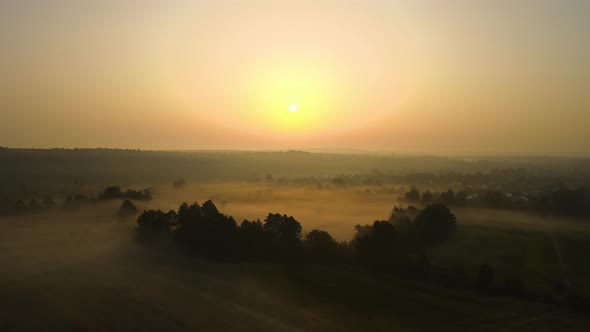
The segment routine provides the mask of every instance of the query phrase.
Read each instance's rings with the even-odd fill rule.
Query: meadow
[[[430,278],[417,280],[395,275],[382,275],[356,266],[311,264],[224,262],[179,254],[173,247],[155,248],[137,242],[135,217],[121,219],[117,214],[121,200],[105,200],[68,208],[63,205],[63,194],[72,192],[99,193],[107,185],[117,184],[124,174],[113,177],[105,177],[82,184],[49,178],[45,185],[27,191],[38,195],[51,184],[57,203],[54,207],[21,214],[0,216],[0,295],[3,299],[0,312],[0,330],[24,330],[165,331],[169,330],[280,331],[421,331],[435,328],[442,331],[472,330],[487,331],[583,331],[589,322],[584,312],[570,306],[559,298],[563,288],[585,296],[590,289],[590,266],[584,255],[590,247],[590,224],[583,219],[508,210],[466,207],[451,207],[457,218],[457,231],[449,241],[427,251],[433,273]],[[120,181],[130,188],[149,188],[153,199],[133,201],[140,212],[147,209],[176,210],[181,203],[214,200],[221,212],[233,216],[237,221],[263,219],[270,213],[293,215],[302,225],[304,234],[314,229],[326,230],[338,241],[350,241],[355,233],[355,226],[388,219],[394,206],[408,205],[399,199],[410,186],[406,183],[343,184],[329,180],[311,181],[265,181],[263,172],[258,179],[191,179],[181,186],[173,186],[175,174],[167,175],[168,180],[143,178]],[[517,279],[532,296],[507,296],[503,294],[483,294],[471,288],[483,263],[493,267],[497,285]]]

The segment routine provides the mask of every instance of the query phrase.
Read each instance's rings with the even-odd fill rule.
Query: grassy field
[[[31,216],[23,220],[2,220],[0,260],[3,268],[0,283],[0,295],[3,299],[0,314],[0,327],[3,331],[32,329],[118,331],[140,330],[151,331],[181,330],[194,331],[224,330],[229,331],[253,330],[262,331],[417,331],[435,328],[439,330],[529,330],[582,329],[586,323],[582,315],[570,313],[546,305],[499,297],[486,297],[467,292],[396,279],[383,280],[353,269],[289,266],[266,264],[230,264],[194,259],[142,247],[132,240],[132,225],[106,216],[96,217],[96,210],[72,214],[48,216]]]
[[[3,300],[0,309],[0,331],[22,330],[167,331],[171,330],[202,331],[423,331],[435,329],[439,331],[568,331],[585,330],[589,322],[585,315],[552,305],[498,296],[483,296],[467,290],[445,288],[434,282],[418,282],[394,277],[385,278],[371,275],[355,268],[264,264],[224,263],[188,258],[172,252],[149,249],[134,241],[134,221],[119,221],[115,215],[119,202],[110,202],[69,212],[57,211],[15,218],[3,217],[0,221],[0,296]],[[589,246],[583,224],[569,220],[556,220],[507,212],[476,210],[458,210],[459,232],[451,242],[429,254],[435,268],[456,269],[472,280],[480,264],[489,262],[496,270],[497,278],[521,277],[528,288],[541,289],[548,287],[547,278],[564,278],[576,287],[587,287],[590,266],[583,256]],[[377,195],[362,201],[367,192],[358,188],[325,191],[306,188],[255,187],[248,185],[225,184],[176,191],[159,189],[152,202],[140,204],[140,208],[174,208],[183,201],[217,198],[223,212],[242,218],[262,218],[270,211],[292,214],[307,228],[325,228],[342,240],[351,239],[354,224],[385,218],[395,202],[391,196]]]

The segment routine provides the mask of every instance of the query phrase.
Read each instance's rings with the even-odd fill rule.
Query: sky
[[[276,150],[281,149],[344,149],[443,154],[553,154],[590,155],[590,0],[465,0],[263,1],[255,0],[167,1],[1,0],[0,11],[0,145],[20,148],[95,147],[180,150],[221,149]]]

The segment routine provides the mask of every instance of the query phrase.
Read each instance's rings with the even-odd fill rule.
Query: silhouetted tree
[[[424,204],[428,204],[432,202],[434,198],[434,195],[428,190],[422,194],[421,201]]]
[[[123,193],[120,187],[118,186],[108,186],[99,197],[101,199],[119,199],[124,197]]]
[[[573,189],[566,187],[561,187],[556,190],[552,191],[550,201],[550,208],[552,212],[565,215],[579,216],[589,213],[590,204],[587,200],[587,194],[586,189],[581,187],[579,188]]]
[[[425,244],[430,245],[436,245],[448,239],[452,235],[456,228],[456,217],[452,214],[447,206],[440,204],[433,204],[425,207],[418,215],[415,220],[415,226],[418,235]]]
[[[266,252],[268,245],[268,238],[263,230],[263,226],[260,220],[252,221],[244,220],[238,229],[239,241],[240,242],[239,251],[241,258],[252,261],[259,261],[264,259],[268,256]]]
[[[389,222],[393,224],[396,228],[398,232],[397,239],[401,248],[408,253],[415,250],[417,246],[416,229],[414,224],[414,220],[418,212],[418,211],[414,206],[410,205],[406,209],[395,207],[394,208],[390,217]]]
[[[175,222],[177,216],[175,211],[172,210],[167,213],[165,213],[160,210],[146,210],[137,218],[137,228],[140,239],[149,240],[169,235],[171,225]]]
[[[135,190],[129,189],[125,192],[124,197],[128,199],[141,200],[150,200],[152,199],[152,195],[150,190],[149,189]]]
[[[68,195],[65,201],[66,206],[71,207],[78,207],[84,204],[90,203],[96,200],[94,199],[96,198],[82,194],[77,194],[75,195]]]
[[[308,233],[305,237],[303,243],[308,255],[312,261],[315,261],[327,263],[338,261],[339,245],[333,237],[328,232],[316,229]]]
[[[137,190],[129,189],[123,193],[121,187],[117,186],[108,186],[97,198],[101,200],[116,199],[124,199],[122,198],[137,200],[151,200],[152,196],[151,191],[148,189]]]
[[[189,206],[185,203],[180,206],[178,214],[178,225],[175,233],[175,237],[177,241],[182,247],[200,255],[212,257],[225,258],[232,258],[236,252],[237,247],[237,224],[233,218],[220,213],[214,203],[209,200],[204,203],[202,207],[195,203]]]
[[[301,234],[302,228],[299,222],[291,216],[270,213],[264,220],[263,229],[268,235],[269,241],[269,249],[275,253],[275,258],[280,258],[284,260],[298,260],[302,258],[303,250],[301,242]]]
[[[406,208],[406,214],[412,217],[415,217],[419,212],[419,211],[416,207],[412,205],[408,205]]]
[[[404,194],[404,200],[408,201],[409,202],[418,202],[420,199],[420,193],[416,188],[412,188],[412,189]]]
[[[381,269],[390,267],[393,262],[395,256],[398,255],[396,241],[396,229],[392,224],[386,221],[375,221],[371,227],[367,225],[363,226],[357,225],[355,228],[356,232],[353,244],[358,257],[361,263],[372,267]]]
[[[493,208],[500,208],[505,206],[506,200],[504,195],[502,192],[494,190],[487,190],[484,195],[483,202],[486,207]]]
[[[137,214],[137,208],[130,200],[126,199],[124,199],[120,207],[118,212],[120,217],[128,217],[133,216]]]
[[[452,189],[448,189],[448,191],[444,192],[442,192],[439,198],[439,202],[446,205],[452,205],[456,203],[455,195]]]
[[[461,206],[466,205],[468,195],[466,191],[461,191],[457,193],[455,197],[455,204]]]
[[[390,216],[389,221],[389,222],[398,227],[402,227],[412,223],[413,218],[416,215],[412,215],[412,211],[407,211],[409,210],[396,206],[395,205]]]

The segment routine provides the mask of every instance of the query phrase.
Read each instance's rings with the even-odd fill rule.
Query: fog
[[[177,153],[122,151],[14,151],[2,155],[0,223],[0,297],[7,299],[0,311],[0,330],[24,330],[159,330],[356,331],[425,330],[436,324],[460,331],[478,326],[491,312],[505,318],[501,327],[518,328],[532,316],[534,330],[559,326],[567,315],[572,330],[586,326],[586,318],[570,310],[562,288],[581,297],[590,289],[590,268],[584,261],[589,231],[587,210],[571,204],[582,191],[553,188],[558,180],[573,187],[587,183],[586,159],[519,159],[501,158],[475,161],[452,158],[309,154],[300,152],[280,153]],[[302,242],[314,230],[327,231],[348,254],[354,247],[356,225],[373,225],[376,220],[389,220],[398,233],[403,235],[403,226],[390,219],[393,208],[415,205],[419,211],[434,203],[445,201],[442,195],[452,187],[458,200],[448,204],[458,224],[455,233],[443,243],[423,249],[430,271],[427,277],[405,277],[412,265],[383,273],[359,263],[361,256],[337,262],[310,262],[227,260],[184,252],[169,232],[162,242],[141,242],[137,218],[146,210],[179,211],[180,204],[212,200],[221,213],[232,216],[239,226],[243,219],[264,221],[270,212],[294,217],[302,226]],[[491,296],[473,285],[480,277],[482,263],[493,267],[498,295]],[[108,197],[106,187],[122,185],[120,195],[130,195],[137,212],[124,218],[118,213],[124,196]],[[542,197],[551,196],[550,205],[560,201],[556,193],[565,195],[565,205],[543,210]],[[462,191],[481,196],[479,200],[459,201]],[[522,291],[508,291],[513,279],[525,285]],[[407,193],[417,188],[422,198],[409,202]],[[548,307],[555,308],[556,320],[544,315]],[[457,315],[472,315],[474,321],[456,320]],[[427,192],[435,193],[431,202],[423,200]],[[82,200],[67,201],[73,195],[82,195]],[[509,194],[529,200],[508,200]],[[145,187],[150,197],[137,196]],[[424,320],[424,307],[432,308]],[[488,199],[501,196],[500,202]],[[461,169],[459,174],[447,170]]]

